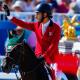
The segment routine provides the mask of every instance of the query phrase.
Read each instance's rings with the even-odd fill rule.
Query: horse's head
[[[12,48],[8,53],[7,51],[7,54],[3,61],[2,68],[3,71],[9,73],[11,71],[12,67],[15,67],[13,66],[18,65],[19,66],[19,70],[24,71],[29,71],[34,69],[34,66],[35,68],[38,63],[38,60],[35,55],[34,53],[28,45],[28,44],[23,41],[24,42],[19,43]],[[11,47],[11,46],[10,45],[10,47]]]
[[[8,52],[7,50],[6,52],[6,56],[3,60],[2,64],[2,68],[3,72],[9,73],[11,70],[13,66],[14,68],[16,64],[17,65],[19,63],[20,51],[21,51],[20,46],[21,48],[20,44],[16,45],[14,47],[12,46],[8,46],[10,47]],[[18,50],[18,48],[19,48],[19,49]]]

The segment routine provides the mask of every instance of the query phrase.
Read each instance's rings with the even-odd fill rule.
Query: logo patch
[[[53,32],[49,32],[49,36],[52,36],[53,34]]]

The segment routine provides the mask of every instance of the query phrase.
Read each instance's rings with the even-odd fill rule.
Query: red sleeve
[[[35,23],[29,22],[25,22],[21,20],[14,17],[11,19],[12,24],[13,23],[16,24],[16,25],[21,27],[27,29],[34,31],[35,31],[34,27]]]

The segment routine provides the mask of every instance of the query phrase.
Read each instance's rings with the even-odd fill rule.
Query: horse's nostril
[[[11,67],[5,66],[1,66],[2,71],[6,73],[10,73],[11,69]]]
[[[4,73],[5,71],[5,67],[3,66],[1,66],[1,69]]]

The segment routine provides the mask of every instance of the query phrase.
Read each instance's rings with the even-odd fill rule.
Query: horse
[[[32,50],[29,46],[28,44],[23,41],[24,42],[19,43],[12,48],[11,51],[6,53],[6,56],[3,60],[2,68],[3,72],[10,73],[11,69],[16,65],[20,66],[19,67],[19,69],[21,76],[22,79],[20,80],[49,80],[48,73],[47,74],[48,70],[49,69],[45,68],[44,63],[44,61],[37,58]]]
[[[32,50],[29,46],[28,44],[23,41],[24,42],[19,43],[16,45],[12,47],[13,46],[10,46],[11,50],[9,51],[10,52],[6,51],[6,56],[3,60],[3,63],[2,68],[3,72],[10,73],[11,69],[17,65],[19,66],[19,70],[21,75],[22,80],[49,80],[49,76],[47,75],[50,75],[50,70],[46,68],[45,64],[44,66],[44,61],[41,60],[37,58]],[[68,80],[77,80],[75,76],[70,74],[69,75],[65,73],[64,75],[63,73],[61,74],[61,73],[60,71],[61,76],[60,77],[58,76],[56,77],[60,79],[58,80],[63,80],[61,79]],[[17,80],[19,80],[18,78]],[[62,75],[63,74],[63,77]],[[69,79],[66,79],[67,78]]]

